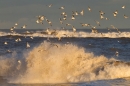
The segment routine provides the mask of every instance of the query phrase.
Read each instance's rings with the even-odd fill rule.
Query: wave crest
[[[83,47],[79,47],[75,45],[71,44],[64,44],[52,43],[44,41],[44,42],[39,45],[40,46],[35,47],[31,50],[23,54],[26,56],[21,59],[18,59],[16,56],[18,55],[15,55],[10,58],[5,57],[1,57],[0,62],[0,68],[2,68],[2,71],[0,71],[0,76],[3,76],[7,78],[9,82],[14,83],[55,83],[82,82],[90,81],[94,80],[109,79],[113,79],[117,78],[128,77],[130,76],[130,72],[129,63],[124,62],[120,61],[116,61],[115,59],[108,59],[104,56],[103,55],[99,56],[95,56],[93,53],[87,52],[86,51]]]

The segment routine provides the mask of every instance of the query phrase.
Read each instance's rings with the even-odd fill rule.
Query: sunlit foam
[[[79,47],[75,45],[71,44],[53,44],[49,42],[44,41],[44,42],[39,45],[40,46],[35,47],[31,50],[27,52],[24,52],[24,57],[20,59],[20,58],[16,57],[18,56],[17,53],[14,52],[12,56],[13,57],[0,57],[0,67],[1,71],[0,72],[0,76],[2,76],[7,79],[9,83],[66,83],[83,82],[96,80],[113,79],[118,78],[129,77],[130,75],[130,67],[125,62],[117,61],[114,59],[108,59],[104,56],[103,55],[99,56],[96,56],[92,53],[86,51],[83,47]]]
[[[40,31],[38,31],[28,34],[30,33],[19,34],[21,33],[14,33],[0,32],[0,36],[5,36],[9,35],[18,36],[26,36],[24,35],[28,36],[33,37],[31,36],[36,37],[47,37],[51,38],[66,37],[78,37],[76,38],[81,37],[96,37],[101,38],[105,37],[112,38],[119,38],[123,37],[130,38],[130,32],[119,32],[121,33],[117,32],[106,32],[108,33],[102,32],[103,33],[100,32],[96,33],[90,32],[78,31],[80,32],[76,31],[78,32],[74,32],[71,30],[55,30],[57,31],[53,30],[49,32],[51,33],[49,34],[47,34],[47,33],[43,31],[44,32]]]

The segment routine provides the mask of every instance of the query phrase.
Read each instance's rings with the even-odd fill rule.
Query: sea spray
[[[10,83],[66,83],[83,82],[96,80],[113,79],[118,78],[129,77],[130,75],[130,68],[128,64],[125,63],[127,62],[116,61],[116,59],[108,59],[104,56],[103,55],[99,56],[96,56],[92,53],[86,51],[83,47],[79,47],[76,45],[70,44],[66,44],[52,43],[44,41],[44,42],[30,50],[27,51],[29,52],[24,52],[24,57],[20,59],[18,59],[17,55],[12,56],[11,58],[5,57],[1,57],[0,62],[1,63],[0,68],[1,68],[0,75],[5,77]]]

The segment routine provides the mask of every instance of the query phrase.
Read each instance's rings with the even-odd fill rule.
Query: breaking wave
[[[130,38],[130,32],[119,32],[121,33],[115,32],[104,32],[100,33],[88,32],[80,31],[74,32],[71,30],[50,30],[49,34],[45,31],[41,31],[31,32],[27,31],[24,33],[19,33],[13,32],[15,33],[0,32],[0,36],[5,36],[9,35],[18,36],[26,36],[41,37],[49,37],[53,38],[68,37],[103,37],[114,38],[118,38],[125,37]]]
[[[13,52],[11,57],[0,57],[0,70],[1,68],[0,74],[3,78],[7,79],[9,83],[68,83],[83,82],[96,80],[113,79],[119,78],[128,77],[130,76],[130,63],[126,62],[118,61],[117,60],[112,58],[110,59],[109,59],[102,55],[100,56],[96,56],[92,53],[88,52],[82,47],[78,47],[77,45],[69,44],[64,44],[52,43],[45,41],[44,42],[39,45],[40,46],[35,47],[31,50],[25,51],[23,51],[24,55],[23,58],[19,58],[16,52]]]

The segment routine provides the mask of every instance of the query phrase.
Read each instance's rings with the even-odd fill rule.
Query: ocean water
[[[25,29],[20,29],[14,30],[17,32],[11,33],[9,29],[0,30],[0,82],[1,86],[130,86],[130,52],[129,54],[130,48],[130,29],[120,29],[121,32],[119,33],[115,30],[108,31],[107,29],[98,29],[99,33],[92,33],[90,29],[78,29],[76,33],[71,30],[52,30],[51,34],[47,34],[45,30],[39,29],[28,29],[28,31]],[[28,42],[29,46],[26,46]]]

